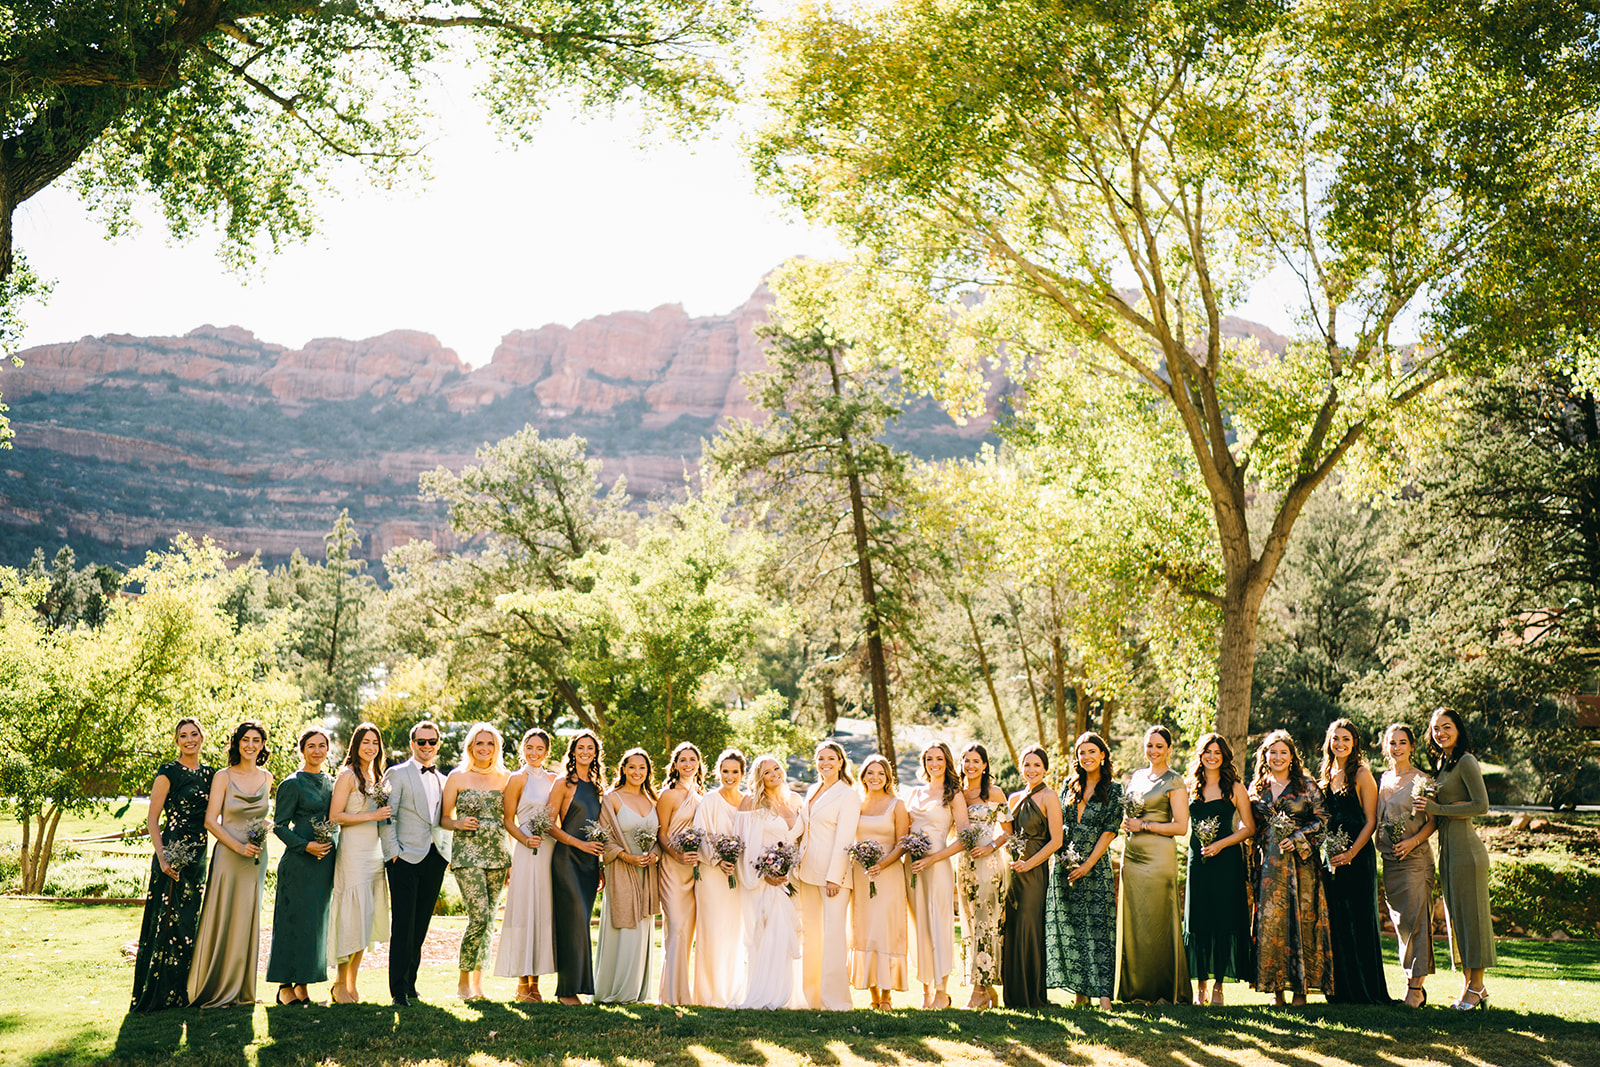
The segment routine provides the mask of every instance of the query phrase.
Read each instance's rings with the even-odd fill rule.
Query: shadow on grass
[[[1200,1012],[1190,1008],[1129,1008],[1107,1015],[1088,1009],[984,1013],[903,1011],[891,1013],[752,1012],[651,1006],[569,1008],[481,1001],[447,1008],[422,1003],[403,1010],[386,1005],[169,1012],[125,1019],[107,1064],[159,1064],[179,1057],[188,1065],[235,1065],[245,1061],[247,1048],[259,1064],[275,1067],[312,1067],[317,1064],[400,1064],[426,1060],[464,1066],[476,1052],[504,1062],[560,1062],[569,1055],[613,1067],[700,1067],[721,1060],[748,1067],[779,1067],[801,1063],[841,1067],[861,1061],[876,1065],[931,1065],[960,1061],[1027,1067],[1112,1063],[1143,1067],[1234,1067],[1242,1056],[1259,1055],[1287,1067],[1398,1067],[1423,1061],[1458,1067],[1519,1067],[1595,1061],[1594,1025],[1547,1014],[1316,1006],[1295,1011],[1248,1006]],[[30,1062],[30,1067],[69,1062],[54,1053]]]

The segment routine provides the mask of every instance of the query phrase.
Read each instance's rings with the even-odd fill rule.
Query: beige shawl
[[[622,800],[613,801],[608,797],[602,802],[599,822],[610,834],[610,843],[606,845],[601,858],[606,865],[605,894],[611,925],[617,929],[633,929],[641,922],[650,922],[660,911],[660,903],[657,872],[654,866],[644,867],[617,860],[624,853],[637,854],[632,840],[622,830],[614,807]],[[651,849],[652,854],[659,854],[659,845]]]

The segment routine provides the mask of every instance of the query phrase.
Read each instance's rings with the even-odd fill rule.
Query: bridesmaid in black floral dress
[[[132,995],[132,1010],[141,1013],[188,1005],[187,986],[207,868],[204,821],[214,767],[199,762],[204,733],[196,718],[186,717],[179,720],[174,731],[180,758],[163,765],[157,772],[151,792],[148,825],[154,851],[150,883],[143,918]],[[189,852],[189,862],[178,864],[184,850]]]
[[[1122,823],[1123,788],[1114,778],[1109,748],[1098,735],[1087,731],[1076,740],[1074,766],[1068,776],[1062,799],[1064,846],[1055,856],[1046,908],[1047,986],[1072,990],[1079,1006],[1097,997],[1103,1010],[1110,1010],[1116,967],[1116,896],[1112,862],[1106,854]]]

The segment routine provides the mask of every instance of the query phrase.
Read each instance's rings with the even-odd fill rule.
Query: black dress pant
[[[422,948],[448,864],[434,845],[423,859],[413,864],[399,858],[386,864],[392,918],[390,943],[389,978],[391,997],[417,997],[416,983]]]

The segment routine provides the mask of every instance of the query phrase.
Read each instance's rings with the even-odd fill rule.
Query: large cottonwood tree
[[[1168,474],[1202,486],[1211,510],[1211,547],[1198,558],[1172,553],[1151,566],[1220,612],[1216,725],[1238,745],[1247,730],[1258,611],[1305,501],[1340,463],[1375,469],[1407,443],[1403,409],[1470,358],[1495,358],[1496,346],[1476,343],[1485,308],[1498,309],[1496,345],[1551,323],[1516,318],[1519,263],[1568,251],[1583,227],[1532,227],[1532,217],[1581,218],[1593,202],[1591,122],[1597,101],[1592,19],[1576,5],[1247,0],[1132,0],[1110,6],[1089,0],[896,0],[883,6],[802,8],[775,32],[768,124],[755,149],[767,183],[859,245],[866,292],[893,296],[861,316],[860,330],[890,338],[912,380],[938,388],[958,410],[982,395],[978,361],[1003,340],[1011,358],[1064,375],[1118,375],[1143,386],[1189,442],[1185,466]],[[1304,328],[1281,354],[1245,341],[1227,315],[1272,268],[1296,274]],[[1419,325],[1425,344],[1402,347],[1391,336],[1406,322]]]

